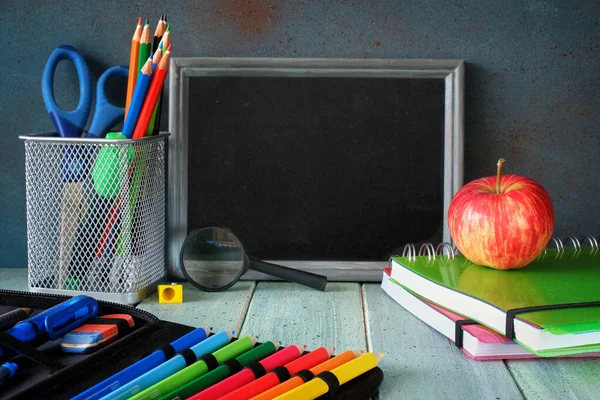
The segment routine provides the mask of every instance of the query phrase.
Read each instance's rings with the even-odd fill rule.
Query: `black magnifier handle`
[[[249,268],[253,270],[277,277],[287,281],[296,283],[310,287],[319,290],[324,290],[327,283],[327,279],[325,276],[316,274],[279,265],[269,263],[252,258],[249,258]]]

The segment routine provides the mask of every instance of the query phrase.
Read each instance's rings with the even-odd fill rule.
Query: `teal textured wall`
[[[160,13],[166,13],[172,23],[174,56],[405,58],[462,59],[466,60],[465,180],[494,174],[496,160],[501,156],[507,159],[506,172],[527,175],[547,187],[556,207],[556,232],[558,236],[600,234],[600,178],[600,3],[592,1],[415,1],[268,1],[264,0],[132,1],[51,1],[3,0],[0,4],[0,29],[3,45],[0,67],[0,227],[0,267],[26,267],[26,230],[23,143],[16,137],[20,134],[53,130],[41,96],[40,81],[46,58],[59,44],[72,44],[85,56],[95,78],[112,65],[128,63],[129,44],[138,15],[151,18],[153,28]],[[75,107],[78,87],[74,69],[61,65],[56,78],[56,98],[63,107]],[[167,128],[166,108],[161,127]]]

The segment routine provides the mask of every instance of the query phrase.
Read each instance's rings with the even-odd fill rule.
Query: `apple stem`
[[[503,164],[505,163],[505,160],[501,158],[498,160],[497,167],[497,176],[496,189],[496,193],[499,194],[501,193],[501,177]]]

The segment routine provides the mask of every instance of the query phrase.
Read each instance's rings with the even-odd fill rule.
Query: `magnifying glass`
[[[192,231],[186,238],[180,252],[180,264],[184,275],[189,282],[199,289],[210,292],[221,291],[229,288],[234,284],[250,269],[296,283],[320,290],[324,290],[328,279],[324,276],[258,260],[248,256],[245,252],[241,242],[231,230],[219,227],[206,227]]]

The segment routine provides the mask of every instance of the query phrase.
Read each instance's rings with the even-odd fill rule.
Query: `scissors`
[[[88,67],[82,56],[73,46],[63,45],[55,49],[46,63],[42,80],[42,92],[45,104],[51,119],[60,137],[81,137],[90,114],[92,101],[92,83]],[[86,138],[103,138],[116,123],[123,120],[125,109],[109,103],[106,97],[105,87],[109,78],[119,76],[127,78],[129,71],[126,66],[115,66],[104,72],[98,80],[96,94],[96,105],[90,127]],[[79,103],[73,111],[65,111],[56,104],[53,91],[54,76],[57,65],[61,60],[68,60],[74,63],[78,76],[80,91]]]

